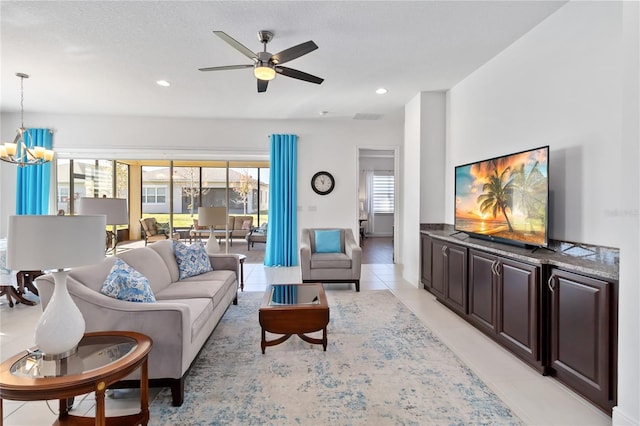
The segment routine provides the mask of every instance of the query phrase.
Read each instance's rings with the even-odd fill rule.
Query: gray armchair
[[[361,248],[356,241],[351,228],[340,228],[340,249],[333,252],[316,252],[316,230],[333,230],[337,228],[304,228],[301,235],[300,252],[300,263],[303,282],[354,282],[356,291],[360,292],[361,256]]]

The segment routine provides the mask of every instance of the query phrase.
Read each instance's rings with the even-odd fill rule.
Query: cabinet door
[[[431,287],[432,261],[432,239],[424,234],[421,234],[421,281],[425,289],[429,289]]]
[[[490,332],[495,332],[496,316],[496,281],[494,277],[494,267],[497,263],[496,256],[487,254],[471,249],[469,252],[469,298],[468,303],[469,321],[478,327]]]
[[[499,338],[505,346],[529,361],[536,362],[541,359],[539,339],[539,314],[540,294],[539,267],[522,263],[501,257],[499,263],[495,269],[498,275],[498,313],[497,330]]]
[[[437,297],[443,299],[445,294],[445,281],[446,277],[445,270],[445,255],[447,247],[443,242],[434,239],[431,246],[432,252],[432,257],[431,292]]]
[[[445,300],[451,308],[466,316],[467,310],[467,252],[465,247],[454,245],[447,245],[445,252],[446,264],[446,271]]]
[[[610,344],[611,330],[611,283],[605,282],[554,268],[548,283],[551,293],[551,356],[550,360],[552,372],[559,380],[572,387],[605,409],[610,409],[613,392],[610,380],[613,374]]]

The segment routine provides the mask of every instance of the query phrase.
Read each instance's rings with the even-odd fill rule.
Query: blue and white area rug
[[[180,407],[172,407],[169,389],[162,390],[151,404],[151,425],[361,425],[518,425],[523,424],[502,401],[434,335],[420,323],[417,317],[388,291],[327,291],[330,309],[327,352],[322,351],[322,346],[309,344],[294,336],[278,346],[267,347],[265,355],[261,353],[258,314],[262,293],[239,293],[239,306],[230,306],[186,378],[184,404]]]

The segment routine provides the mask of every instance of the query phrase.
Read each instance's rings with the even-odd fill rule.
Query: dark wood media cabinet
[[[552,241],[549,246],[555,251],[524,248],[469,237],[465,234],[455,234],[452,225],[421,225],[421,284],[442,303],[540,373],[554,377],[583,396],[609,415],[616,402],[618,291],[618,249],[557,241]]]

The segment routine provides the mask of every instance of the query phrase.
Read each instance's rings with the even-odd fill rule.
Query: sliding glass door
[[[66,214],[73,214],[75,202],[81,197],[114,197],[132,199],[130,206],[131,221],[147,217],[155,217],[159,223],[170,223],[172,230],[180,232],[182,238],[188,238],[188,231],[192,226],[200,206],[229,206],[229,215],[250,215],[254,217],[253,224],[259,226],[268,222],[269,182],[269,162],[200,161],[88,160],[72,160],[58,159],[57,164],[57,196],[58,208],[64,210]]]
[[[115,197],[128,199],[128,165],[110,160],[78,160],[58,159],[56,173],[57,177],[56,190],[57,210],[59,214],[75,214],[78,208],[77,203],[81,197],[104,197],[111,198]]]
[[[251,215],[254,217],[254,225],[258,226],[268,222],[269,167],[242,167],[246,165],[239,163],[233,163],[234,167],[230,167],[229,171],[230,177],[229,181],[230,193],[230,214]]]

